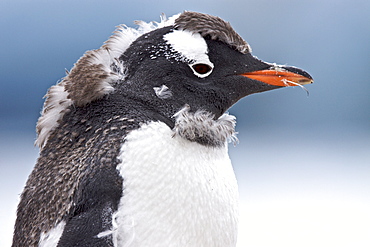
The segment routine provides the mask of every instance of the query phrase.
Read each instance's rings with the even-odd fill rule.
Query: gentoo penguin
[[[61,82],[51,87],[47,94],[42,113],[37,124],[38,137],[36,143],[40,148],[40,155],[23,191],[17,212],[13,242],[13,247],[26,246],[89,246],[202,246],[236,246],[238,225],[238,196],[237,183],[227,151],[227,141],[236,141],[235,130],[235,117],[227,114],[227,110],[240,99],[248,95],[287,86],[303,85],[314,81],[308,73],[300,69],[263,62],[251,54],[251,48],[232,28],[229,23],[215,16],[192,12],[185,12],[167,19],[163,17],[160,23],[137,22],[138,30],[121,25],[102,47],[85,53]]]

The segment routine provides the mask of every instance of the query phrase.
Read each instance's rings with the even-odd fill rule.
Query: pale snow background
[[[239,144],[235,147],[229,145],[240,187],[241,197],[241,221],[239,239],[239,246],[254,247],[289,246],[333,246],[337,247],[370,246],[370,84],[368,72],[370,63],[370,1],[317,0],[307,1],[282,0],[278,1],[255,0],[179,1],[88,1],[54,0],[50,1],[2,0],[0,4],[0,60],[0,94],[0,246],[10,246],[17,202],[25,182],[36,160],[38,149],[32,146],[35,139],[34,127],[42,106],[42,98],[48,88],[64,76],[64,68],[70,69],[76,61],[86,50],[98,48],[109,36],[116,25],[123,23],[133,27],[133,21],[138,19],[159,21],[159,15],[163,12],[170,16],[184,10],[200,11],[219,16],[229,21],[233,26],[252,46],[253,54],[266,61],[294,65],[305,69],[311,73],[315,80],[315,84],[306,86],[310,92],[309,98],[300,88],[289,88],[251,96],[241,101],[229,111],[238,117]]]

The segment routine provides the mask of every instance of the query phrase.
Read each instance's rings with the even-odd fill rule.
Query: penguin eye
[[[212,67],[206,64],[195,64],[193,65],[192,66],[193,70],[199,74],[202,75],[206,74],[212,70]]]

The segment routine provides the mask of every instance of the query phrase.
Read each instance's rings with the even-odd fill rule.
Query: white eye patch
[[[208,54],[208,48],[207,44],[202,36],[198,33],[193,33],[186,30],[175,30],[167,34],[163,37],[166,42],[171,46],[173,50],[177,52],[182,55],[185,61],[193,61],[189,65],[194,73],[196,75],[201,78],[208,76],[212,71],[211,69],[208,73],[202,74],[199,73],[193,69],[193,65],[198,64],[205,64],[209,66],[212,70],[214,67],[213,63],[209,59]]]

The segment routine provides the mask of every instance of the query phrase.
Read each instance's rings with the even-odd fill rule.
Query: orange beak
[[[291,72],[282,68],[277,68],[279,69],[275,69],[261,70],[256,71],[240,74],[243,76],[266,83],[271,85],[284,87],[289,86],[296,86],[308,84],[313,83],[313,81],[312,77],[307,74],[309,73],[305,73],[308,75],[302,75],[297,73]]]

